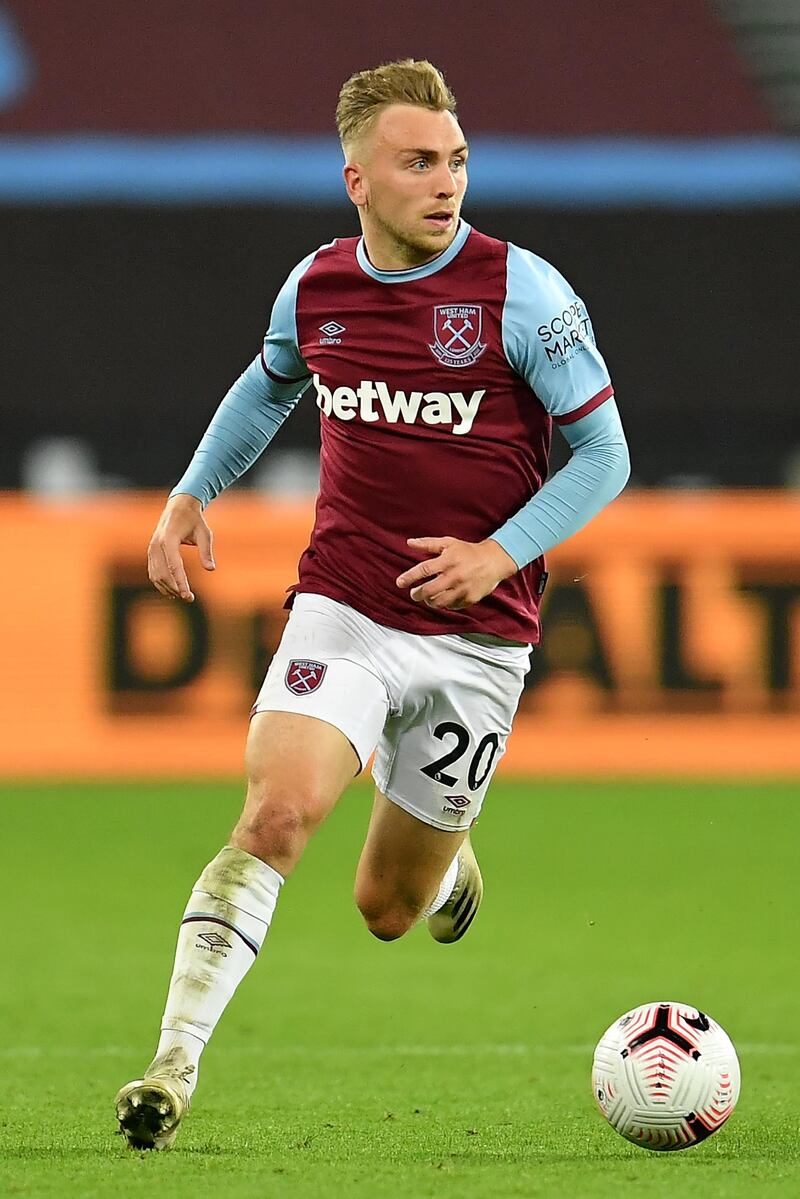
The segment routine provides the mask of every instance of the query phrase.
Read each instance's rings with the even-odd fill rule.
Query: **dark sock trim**
[[[244,934],[233,924],[216,915],[208,914],[201,914],[199,915],[191,915],[184,918],[181,923],[184,924],[195,922],[208,922],[220,924],[236,934],[247,946],[253,953],[256,958],[260,948]]]

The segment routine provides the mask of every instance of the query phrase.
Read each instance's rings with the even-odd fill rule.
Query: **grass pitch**
[[[240,807],[238,785],[72,785],[1,787],[4,915],[0,943],[0,1194],[85,1199],[122,1196],[336,1199],[502,1199],[513,1196],[669,1199],[800,1195],[797,1074],[800,1063],[797,948],[800,787],[789,785],[660,784],[495,784],[473,838],[488,888],[481,913],[462,944],[439,947],[419,928],[398,944],[380,944],[365,931],[351,901],[352,880],[368,813],[369,790],[354,786],[315,841],[284,891],[264,951],[229,1008],[203,1061],[197,1096],[172,1154],[131,1154],[115,1134],[112,1101],[117,1086],[140,1073],[154,1049],[179,919],[193,880],[224,841]],[[674,1155],[651,1155],[619,1139],[595,1111],[588,1080],[593,1044],[622,1010],[655,997],[699,1004],[723,1024],[740,1050],[743,1096],[728,1126],[699,1147]]]

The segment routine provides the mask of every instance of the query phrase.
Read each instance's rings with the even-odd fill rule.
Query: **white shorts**
[[[290,617],[252,711],[279,711],[306,714],[336,726],[352,744],[363,768],[374,751],[373,777],[379,790],[396,804],[430,826],[445,830],[467,829],[477,817],[496,766],[504,751],[529,664],[530,647],[483,646],[458,635],[417,635],[381,626],[348,606],[320,595],[297,594]]]

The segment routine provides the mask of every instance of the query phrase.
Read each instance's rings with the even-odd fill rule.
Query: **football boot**
[[[130,1082],[121,1088],[115,1099],[116,1114],[120,1129],[131,1149],[145,1149],[164,1150],[172,1148],[179,1126],[189,1106],[188,1080],[195,1071],[195,1066],[186,1062],[184,1054],[179,1049],[173,1049],[154,1060],[147,1069],[143,1078]]]
[[[456,880],[452,893],[443,906],[435,913],[426,919],[431,936],[439,943],[452,943],[461,939],[470,926],[480,906],[483,895],[483,882],[477,860],[468,837],[458,851],[458,868]]]

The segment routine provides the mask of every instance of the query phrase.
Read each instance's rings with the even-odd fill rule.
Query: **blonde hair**
[[[361,71],[350,77],[341,87],[336,112],[336,123],[340,141],[345,149],[360,138],[383,108],[391,104],[408,104],[426,108],[433,111],[447,111],[456,114],[456,101],[440,70],[426,60],[404,59]]]

